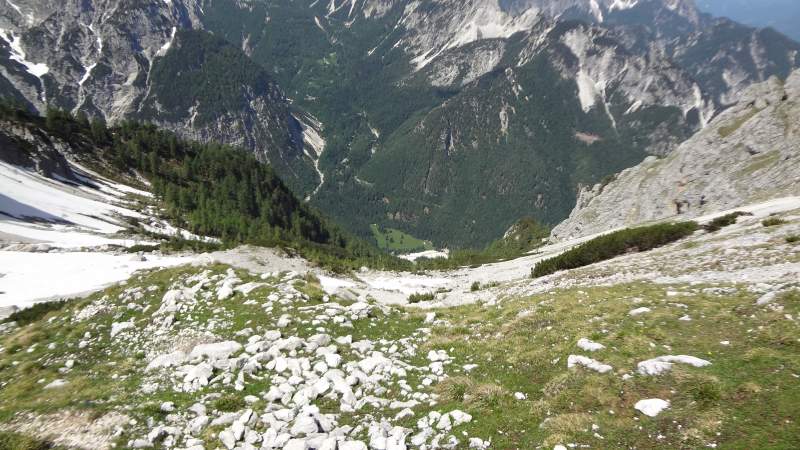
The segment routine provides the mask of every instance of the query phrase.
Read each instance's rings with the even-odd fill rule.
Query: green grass
[[[184,267],[137,274],[125,285],[111,287],[83,299],[68,302],[61,308],[52,310],[0,337],[0,428],[13,422],[18,413],[27,412],[42,415],[66,411],[87,412],[96,418],[112,411],[120,411],[138,421],[139,425],[131,428],[116,441],[118,447],[124,448],[126,440],[146,434],[147,419],[163,420],[167,414],[159,409],[162,402],[174,402],[178,411],[187,408],[208,392],[220,392],[222,396],[208,403],[210,408],[222,411],[237,411],[245,407],[244,396],[249,395],[259,396],[270,388],[269,377],[259,380],[250,380],[242,392],[219,388],[194,394],[173,391],[168,381],[152,394],[142,394],[141,387],[150,375],[143,372],[148,360],[141,349],[148,346],[157,354],[175,351],[171,341],[147,344],[109,339],[109,331],[113,322],[133,320],[140,331],[153,320],[152,315],[158,308],[164,295],[175,283],[206,269],[213,275],[225,274],[227,266],[215,265],[201,268]],[[318,333],[318,329],[307,325],[318,314],[298,307],[322,304],[323,292],[316,277],[308,276],[291,281],[292,286],[308,297],[306,301],[292,305],[274,304],[272,312],[266,313],[260,302],[274,291],[276,279],[263,280],[246,272],[237,271],[235,275],[245,282],[265,282],[269,285],[257,289],[246,295],[239,293],[224,301],[201,301],[192,310],[176,313],[177,328],[186,331],[206,329],[213,321],[216,339],[244,341],[234,333],[245,328],[270,327],[282,314],[290,314],[294,321],[283,330],[284,335],[305,338]],[[369,319],[352,320],[352,326],[329,323],[326,331],[333,336],[352,335],[354,340],[398,339],[407,337],[422,326],[423,315],[410,315],[394,307],[387,311],[374,311]],[[71,319],[79,312],[96,301],[109,306],[90,319],[81,321]],[[122,296],[125,290],[139,287],[144,289],[145,296],[133,302],[147,308],[143,311],[126,307],[131,300]],[[66,388],[44,391],[43,386],[55,379],[65,379],[69,384]],[[77,344],[88,331],[93,341],[87,348],[78,348]],[[72,370],[66,373],[58,372],[68,358],[77,361]],[[414,373],[408,380],[418,384],[422,378]],[[340,348],[340,353],[353,359],[348,348]],[[422,364],[425,355],[419,355],[415,364]],[[252,408],[264,408],[263,402],[257,402]],[[335,299],[340,304],[346,306],[352,302]],[[152,336],[140,336],[145,342]]]
[[[721,137],[726,138],[731,135],[736,131],[743,125],[762,110],[755,108],[751,107],[749,110],[740,116],[735,118],[729,125],[723,126],[719,128],[718,133]]]
[[[680,223],[660,224],[622,230],[595,238],[576,247],[560,255],[539,262],[532,270],[532,277],[536,278],[548,275],[559,271],[572,269],[585,266],[612,258],[626,253],[646,251],[681,239],[691,234],[699,228],[695,222],[682,222]]]
[[[800,235],[790,235],[785,238],[786,242],[792,244],[800,242]]]
[[[580,443],[590,448],[702,448],[714,442],[718,448],[800,448],[800,436],[796,432],[796,418],[800,412],[800,386],[795,377],[800,369],[800,343],[796,338],[797,324],[783,317],[800,313],[800,294],[793,292],[780,299],[784,312],[754,307],[756,297],[743,286],[732,294],[721,296],[702,293],[703,286],[662,286],[638,283],[615,286],[559,290],[536,296],[511,300],[496,308],[474,306],[437,310],[437,317],[448,324],[436,327],[426,349],[447,349],[456,359],[454,366],[470,363],[479,366],[469,373],[456,373],[435,388],[441,396],[437,410],[462,409],[479,419],[463,428],[469,435],[492,439],[492,448],[552,448],[556,444]],[[701,368],[676,364],[672,371],[657,377],[635,375],[637,362],[666,354],[686,354],[709,360],[713,365]],[[613,372],[602,375],[582,368],[568,369],[565,361],[570,354],[582,354],[613,366]],[[653,419],[635,412],[633,405],[644,398],[661,398],[671,401],[671,407]],[[577,340],[585,337],[606,345],[606,349],[591,354],[576,347]],[[649,306],[653,311],[645,316],[629,317],[628,311],[637,306]],[[679,290],[685,294],[676,298],[666,296],[666,290]],[[528,395],[526,401],[513,398],[515,391]],[[677,320],[687,313],[693,318],[690,322]],[[623,381],[624,374],[634,375]]]
[[[229,412],[233,412],[238,411],[245,408],[246,404],[242,397],[238,395],[233,394],[229,394],[221,397],[213,402],[213,407],[220,411]]]
[[[780,151],[772,151],[755,156],[751,159],[751,163],[746,167],[739,171],[739,176],[747,176],[752,174],[757,171],[773,165],[779,161],[781,156]]]
[[[0,431],[0,450],[45,450],[58,448],[51,443],[46,441],[22,434],[9,432]]]
[[[800,317],[800,291],[789,291],[774,302],[783,308],[755,307],[757,295],[742,285],[715,286],[735,289],[723,295],[704,292],[705,285],[657,285],[650,282],[610,286],[556,289],[537,295],[508,298],[494,307],[478,304],[437,310],[437,325],[423,323],[424,312],[415,309],[375,311],[372,319],[353,320],[352,328],[329,323],[326,332],[334,336],[352,335],[353,340],[390,341],[407,337],[427,326],[433,330],[408,362],[426,366],[428,350],[446,350],[453,360],[447,367],[448,378],[430,388],[440,396],[434,406],[424,403],[413,408],[416,415],[395,424],[409,427],[430,411],[464,410],[475,419],[452,430],[456,436],[476,436],[491,440],[493,449],[551,448],[558,444],[578,443],[594,448],[703,448],[714,442],[718,448],[800,448],[800,436],[796,432],[796,419],[800,414],[800,342],[797,338],[797,323],[785,317]],[[135,345],[123,345],[107,338],[111,322],[133,320],[139,328],[147,324],[167,289],[203,269],[177,268],[136,275],[124,286],[116,286],[54,310],[0,338],[0,425],[11,423],[20,412],[49,413],[68,410],[89,411],[98,417],[109,411],[122,410],[140,423],[118,439],[117,448],[145,431],[148,418],[163,420],[166,415],[158,406],[163,401],[173,401],[180,412],[212,390],[194,394],[175,392],[167,385],[152,394],[141,394],[144,360]],[[307,337],[319,331],[308,323],[317,313],[296,306],[275,304],[270,314],[248,300],[262,299],[276,290],[270,279],[268,285],[221,302],[212,299],[175,317],[182,329],[203,329],[213,320],[219,340],[239,339],[233,334],[245,327],[266,326],[286,312],[294,318],[283,335]],[[701,369],[677,364],[671,372],[655,378],[635,375],[637,362],[666,354],[686,354],[709,360],[713,365]],[[249,381],[241,393],[222,387],[221,396],[208,405],[220,411],[240,411],[245,395],[259,395],[269,388],[269,379]],[[368,406],[356,413],[340,413],[337,402],[321,398],[317,404],[323,412],[339,413],[339,425],[354,424],[365,414],[382,415],[387,413]],[[600,374],[580,368],[568,370],[566,360],[570,354],[584,354],[614,367],[612,373]],[[656,418],[643,417],[632,408],[636,401],[646,398],[664,398],[672,405]],[[156,286],[136,303],[150,307],[146,312],[128,309],[121,295],[128,288]],[[293,280],[293,286],[310,297],[305,306],[317,304],[320,286],[315,276]],[[69,319],[83,307],[106,297],[111,308],[84,322]],[[68,379],[70,388],[43,392],[39,379],[50,381],[55,378]],[[592,354],[575,347],[579,338],[589,338],[607,347]],[[0,435],[0,449],[39,449],[16,445],[19,438]],[[213,449],[219,428],[209,427],[201,435]],[[71,372],[61,375],[57,370],[69,356],[78,362]],[[410,386],[419,386],[424,373],[409,369],[407,379]],[[98,338],[83,350],[75,345],[87,331]],[[653,311],[633,318],[627,312],[642,305]],[[244,283],[264,280],[239,271],[235,273]],[[226,273],[227,266],[209,266],[212,276]],[[419,293],[420,301],[434,299],[434,293]],[[384,397],[392,401],[396,392],[389,388]],[[342,354],[352,356],[346,345],[338,347]],[[516,391],[527,395],[525,401],[514,398]],[[478,365],[472,372],[461,369],[467,364]],[[260,402],[250,407],[261,411],[267,406]],[[15,445],[2,448],[4,438]],[[693,321],[677,320],[688,313]],[[667,291],[680,291],[680,296],[669,296]]]
[[[378,225],[373,224],[370,228],[379,248],[393,252],[405,252],[407,253],[421,251],[433,250],[434,248],[431,242],[422,240],[396,229],[392,228],[381,229]]]

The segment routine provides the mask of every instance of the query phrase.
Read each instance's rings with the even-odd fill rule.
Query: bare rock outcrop
[[[568,219],[553,230],[552,237],[560,240],[670,217],[689,218],[742,205],[785,196],[800,195],[800,71],[796,71],[784,82],[774,78],[753,86],[744,92],[739,102],[712,121],[708,127],[698,133],[665,158],[648,157],[639,165],[621,172],[614,180],[605,185],[596,185],[581,192],[577,205]]]

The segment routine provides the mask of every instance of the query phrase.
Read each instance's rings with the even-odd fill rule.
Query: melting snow
[[[419,276],[388,276],[384,275],[369,279],[364,280],[371,288],[399,292],[406,295],[422,292],[428,292],[439,287],[446,285],[450,280],[447,278],[438,278]]]
[[[95,191],[86,187],[78,187],[49,179],[34,172],[0,162],[0,183],[3,187],[3,191],[0,195],[0,212],[16,219],[35,219],[45,222],[77,225],[89,231],[104,233],[115,233],[124,229],[117,216],[124,216],[140,219],[146,217],[135,211],[107,203],[114,196],[105,194],[99,190]],[[0,224],[6,222],[0,219]]]
[[[634,406],[635,409],[650,417],[654,417],[661,413],[665,409],[669,408],[670,402],[665,400],[659,399],[645,399],[637,402]]]
[[[704,367],[710,365],[710,362],[696,357],[684,355],[679,355],[675,356],[671,355],[667,355],[640,362],[637,366],[639,374],[653,376],[662,374],[671,370],[674,363],[681,363],[690,365],[696,367]]]
[[[436,259],[441,258],[445,259],[449,258],[449,254],[448,250],[443,250],[441,251],[435,250],[422,251],[424,252],[412,253],[403,255],[399,255],[399,258],[404,259],[410,261],[415,261],[421,258]]]
[[[612,366],[605,364],[599,362],[593,359],[584,356],[578,355],[569,355],[567,363],[568,368],[572,368],[578,365],[582,366],[600,373],[606,373],[613,370]]]
[[[604,345],[594,342],[586,338],[582,338],[578,340],[577,345],[580,348],[586,351],[592,352],[601,350],[606,348]]]
[[[0,253],[0,268],[4,276],[0,278],[0,306],[23,305],[39,300],[56,297],[65,298],[100,289],[111,284],[125,280],[138,270],[175,266],[192,262],[194,257],[164,257],[148,255],[146,261],[136,255],[124,254],[118,255],[90,252],[43,253],[4,251]]]
[[[0,37],[7,42],[11,49],[11,54],[10,59],[19,63],[24,66],[29,73],[39,78],[48,73],[50,68],[44,63],[34,63],[27,60],[25,51],[22,47],[21,36],[17,36],[13,32],[1,29],[0,30]]]

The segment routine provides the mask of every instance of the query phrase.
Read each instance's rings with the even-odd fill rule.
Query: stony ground
[[[442,298],[417,306],[388,305],[366,292],[340,286],[328,295],[318,274],[230,258],[228,264],[213,263],[141,273],[125,283],[70,303],[34,321],[0,325],[0,417],[2,429],[53,440],[59,445],[89,448],[269,449],[546,448],[799,448],[800,401],[800,294],[800,217],[792,211],[781,214],[782,223],[764,227],[761,217],[742,217],[737,224],[714,233],[702,233],[666,247],[535,280],[523,278],[487,283],[489,275],[509,272],[492,266],[453,273],[418,275],[448,281],[447,300],[463,295],[465,304],[442,308]],[[377,274],[365,273],[352,280],[355,286],[367,285]],[[530,271],[530,258],[517,261],[519,271]],[[488,287],[470,292],[473,279]]]

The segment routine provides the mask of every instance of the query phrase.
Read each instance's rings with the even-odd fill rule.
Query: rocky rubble
[[[162,295],[157,286],[127,288],[116,300],[107,296],[85,306],[72,320],[78,322],[91,320],[101,314],[128,317],[112,322],[109,329],[87,334],[76,345],[81,348],[101,347],[107,338],[116,352],[141,356],[139,392],[144,398],[188,398],[192,401],[165,401],[157,405],[164,419],[152,417],[131,427],[128,445],[133,448],[174,448],[198,450],[222,445],[226,449],[356,449],[454,448],[462,444],[485,449],[489,441],[454,435],[454,429],[473,420],[470,415],[459,410],[436,411],[437,397],[431,387],[448,377],[452,359],[445,350],[422,350],[431,330],[422,326],[399,338],[353,338],[359,328],[380,329],[396,311],[363,298],[350,302],[326,295],[312,298],[305,290],[303,277],[297,273],[266,273],[255,281],[245,282],[231,269],[221,273],[208,270],[174,279]],[[257,319],[242,323],[233,309],[240,305],[260,312]],[[55,390],[64,386],[64,380],[54,380],[46,388]],[[238,398],[233,408],[220,406],[229,397]],[[158,301],[147,304],[146,297],[158,294]],[[433,410],[417,415],[417,406]]]

